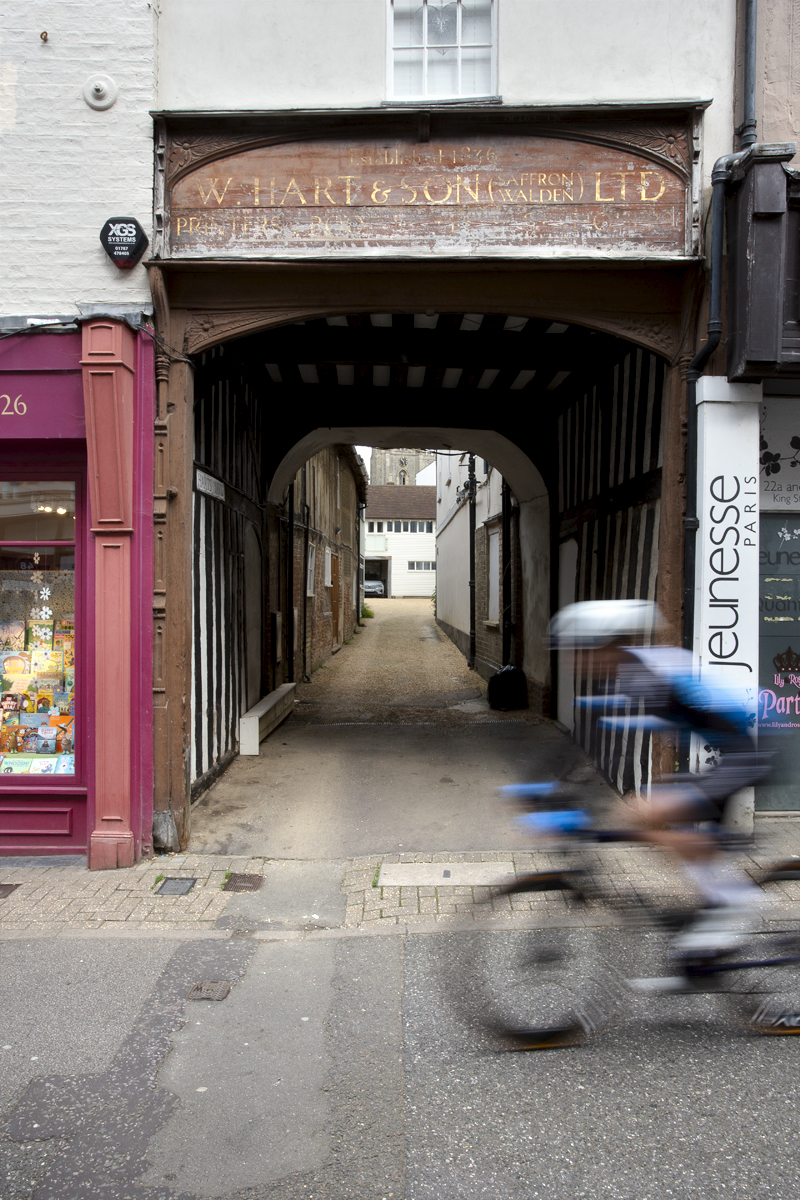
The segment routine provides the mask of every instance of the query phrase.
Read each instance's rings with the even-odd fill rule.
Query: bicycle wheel
[[[745,943],[730,958],[689,968],[687,975],[699,986],[707,985],[709,991],[715,991],[724,996],[735,1019],[756,1033],[773,1036],[800,1035],[800,931],[768,931],[750,935]]]

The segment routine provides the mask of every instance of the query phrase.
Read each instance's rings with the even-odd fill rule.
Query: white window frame
[[[315,575],[316,553],[316,546],[309,544],[306,584],[306,595],[310,597],[315,595]]]
[[[325,547],[324,572],[324,585],[327,589],[332,587],[332,553],[330,548]]]
[[[466,93],[461,90],[461,39],[462,17],[461,0],[456,0],[458,7],[457,19],[458,89],[454,94],[429,96],[427,92],[427,14],[428,0],[419,0],[420,6],[426,10],[423,25],[422,59],[423,63],[423,91],[418,95],[411,95],[399,97],[395,96],[394,66],[394,0],[387,0],[388,15],[387,26],[387,93],[390,100],[413,102],[423,100],[434,103],[438,101],[463,98],[474,98],[478,99],[498,96],[497,67],[497,13],[499,0],[489,0],[491,5],[490,88],[489,93]],[[397,49],[415,49],[420,47],[397,47]]]

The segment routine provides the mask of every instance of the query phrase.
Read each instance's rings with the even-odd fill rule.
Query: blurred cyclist
[[[685,871],[706,902],[688,928],[673,943],[675,955],[685,958],[721,953],[734,948],[739,939],[737,933],[763,899],[763,893],[720,852],[719,830],[731,797],[741,789],[763,781],[769,773],[769,756],[759,752],[752,739],[743,698],[731,690],[708,685],[690,652],[676,647],[643,645],[664,622],[657,605],[643,600],[584,601],[565,607],[550,621],[550,643],[557,649],[589,651],[589,673],[616,686],[606,694],[576,699],[576,705],[603,709],[602,727],[689,730],[720,751],[719,765],[704,773],[672,775],[651,789],[650,801],[638,801],[633,807],[637,839],[659,845],[679,855]],[[705,830],[697,828],[698,823],[710,823]]]

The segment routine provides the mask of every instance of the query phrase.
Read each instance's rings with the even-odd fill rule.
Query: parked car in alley
[[[384,596],[385,592],[384,585],[381,580],[366,580],[364,586],[366,596]]]

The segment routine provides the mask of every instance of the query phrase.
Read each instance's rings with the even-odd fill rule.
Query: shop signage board
[[[695,617],[695,650],[709,681],[743,688],[749,712],[755,721],[758,681],[759,641],[759,602],[758,433],[760,385],[731,384],[723,377],[705,377],[698,382],[698,516]]]
[[[272,258],[402,256],[604,257],[675,258],[690,254],[690,185],[686,173],[662,157],[565,137],[502,135],[492,138],[372,141],[324,139],[261,146],[221,156],[177,177],[167,203],[169,256],[180,258]]]

